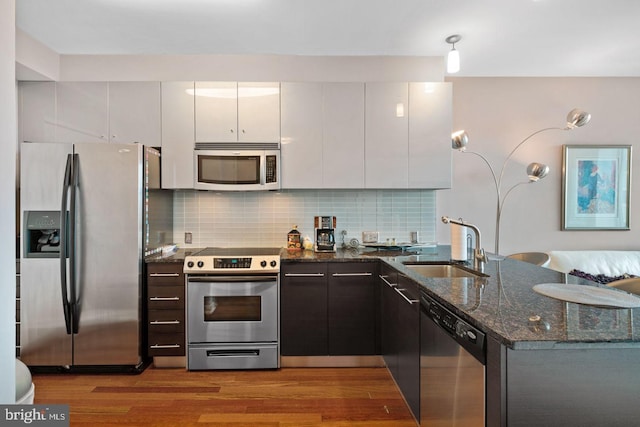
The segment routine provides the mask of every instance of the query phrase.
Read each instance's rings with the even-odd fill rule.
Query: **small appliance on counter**
[[[315,244],[314,248],[315,252],[335,252],[336,250],[335,236],[336,220],[336,216],[314,216]]]
[[[288,233],[287,238],[287,249],[290,251],[299,251],[303,249],[302,242],[301,234],[297,229],[297,225],[294,225],[292,230]]]

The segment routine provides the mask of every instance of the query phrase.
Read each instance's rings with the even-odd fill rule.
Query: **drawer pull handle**
[[[150,277],[179,277],[179,273],[150,273]]]
[[[156,344],[149,347],[152,349],[167,349],[180,348],[180,345],[178,344],[162,345]]]
[[[180,324],[180,321],[178,320],[160,321],[155,320],[150,322],[151,325],[169,325]]]
[[[395,288],[396,292],[397,292],[410,304],[414,304],[419,302],[419,300],[414,300],[410,299],[402,292],[406,290],[406,289],[399,288]]]
[[[285,277],[324,277],[324,273],[285,273]]]
[[[379,278],[386,284],[390,287],[393,288],[397,286],[397,284],[393,284],[391,283],[387,280],[386,279],[388,276],[379,275]]]
[[[150,301],[179,301],[180,299],[180,297],[150,297]]]
[[[359,277],[372,276],[372,273],[370,272],[363,272],[359,273],[333,273],[332,276],[335,277]]]

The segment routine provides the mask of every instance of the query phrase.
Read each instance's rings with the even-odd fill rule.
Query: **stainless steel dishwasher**
[[[486,361],[485,334],[470,325],[432,298],[421,291],[421,313],[420,402],[420,426],[441,426],[472,427],[485,426],[485,367]]]

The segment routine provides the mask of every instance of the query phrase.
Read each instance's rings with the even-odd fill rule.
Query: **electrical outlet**
[[[191,244],[192,242],[192,233],[190,232],[185,232],[184,240],[185,244]]]
[[[379,239],[379,232],[375,231],[366,231],[362,232],[362,239],[363,243],[377,243]]]

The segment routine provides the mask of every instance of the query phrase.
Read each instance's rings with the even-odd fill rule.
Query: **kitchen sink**
[[[488,277],[485,274],[470,270],[460,266],[449,264],[405,264],[405,267],[425,277],[436,278],[443,278]]]

